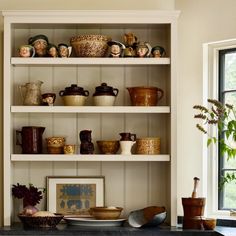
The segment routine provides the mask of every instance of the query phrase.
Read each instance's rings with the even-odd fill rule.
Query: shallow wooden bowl
[[[92,207],[94,208],[90,208],[90,215],[94,217],[95,219],[100,220],[110,220],[117,219],[119,218],[121,213],[123,209],[124,208],[118,207]]]

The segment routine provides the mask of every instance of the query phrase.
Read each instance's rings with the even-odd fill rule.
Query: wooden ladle
[[[194,186],[192,194],[192,198],[197,198],[197,191],[200,179],[198,177],[194,177]]]

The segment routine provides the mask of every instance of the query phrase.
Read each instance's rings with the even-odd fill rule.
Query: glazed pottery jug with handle
[[[17,145],[21,145],[22,149],[22,154],[42,154],[42,136],[45,129],[45,127],[31,126],[24,126],[20,132],[20,130],[16,130],[16,143]]]
[[[134,106],[156,106],[159,100],[163,98],[164,92],[162,89],[155,87],[146,87],[140,86],[142,87],[128,87],[127,89],[129,92],[131,103]]]
[[[120,147],[122,156],[123,155],[129,155],[133,154],[131,152],[131,150],[133,146],[136,142],[137,141],[120,141]]]
[[[33,82],[29,82],[24,85],[20,85],[19,87],[22,99],[23,99],[23,105],[41,105],[42,103],[41,90],[41,86],[43,83],[43,82],[38,80],[38,81]]]

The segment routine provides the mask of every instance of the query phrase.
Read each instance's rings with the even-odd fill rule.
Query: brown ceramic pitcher
[[[128,87],[127,89],[129,92],[131,100],[131,104],[134,106],[156,106],[159,100],[163,97],[164,93],[162,89],[155,87],[146,87],[140,86],[142,87]]]
[[[45,127],[31,126],[24,126],[20,132],[20,130],[16,130],[16,143],[17,145],[21,145],[23,154],[42,154],[42,136],[45,129]]]

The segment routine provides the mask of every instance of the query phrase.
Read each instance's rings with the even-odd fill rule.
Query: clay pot
[[[162,89],[155,87],[144,87],[140,86],[142,87],[129,87],[127,88],[129,92],[131,100],[131,104],[134,106],[156,106],[159,100],[163,97],[164,93]]]

